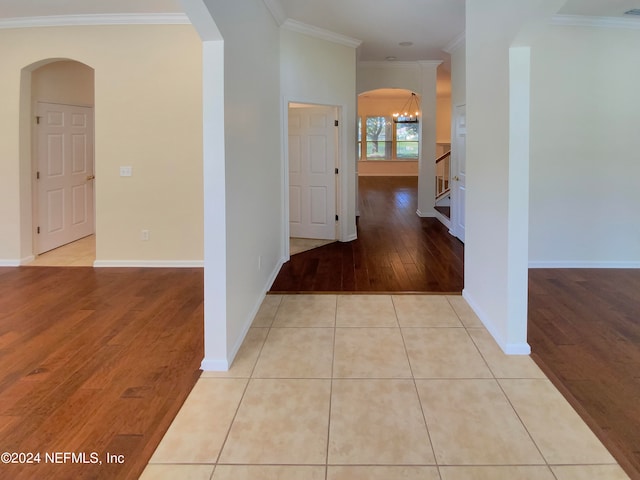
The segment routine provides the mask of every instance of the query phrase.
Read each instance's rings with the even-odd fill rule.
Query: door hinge
[[[40,234],[40,228],[38,225],[37,230],[37,234]]]
[[[40,173],[38,170],[36,174],[36,179],[39,180],[40,178]]]
[[[335,173],[336,175],[339,174],[339,169],[337,168],[335,168]]]
[[[40,122],[41,116],[36,116],[36,124],[38,124],[39,126]]]
[[[338,127],[339,125],[339,121],[337,120],[334,121],[334,126]]]
[[[339,217],[336,213],[335,217],[335,221],[339,221]]]

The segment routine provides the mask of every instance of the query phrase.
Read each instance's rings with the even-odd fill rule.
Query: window
[[[419,156],[419,123],[394,123],[391,116],[367,116],[363,126],[362,118],[358,118],[358,150],[359,160],[417,160]]]
[[[419,131],[418,127],[419,123],[395,123],[396,131],[396,159],[410,159],[414,160],[418,159],[419,147]]]
[[[386,160],[392,158],[392,144],[393,142],[391,124],[392,125],[391,117],[375,116],[366,118],[366,160]]]
[[[358,153],[358,160],[362,160],[362,117],[358,117],[357,131]]]

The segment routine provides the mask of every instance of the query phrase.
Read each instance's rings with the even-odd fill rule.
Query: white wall
[[[451,58],[451,85],[450,108],[453,113],[455,109],[466,104],[466,52],[464,40],[462,38],[453,49],[449,51]],[[450,220],[450,233],[455,236],[464,240],[464,219],[465,207],[460,203],[464,203],[464,195],[458,188],[452,188],[450,192],[451,217]],[[451,175],[457,177],[459,170],[460,153],[456,138],[452,138],[451,147]],[[457,118],[452,114],[450,126],[450,135],[456,136],[456,124]]]
[[[261,0],[234,2],[223,0],[206,0],[205,3],[223,38],[224,54],[224,149],[226,236],[224,242],[226,267],[207,262],[205,269],[226,268],[226,309],[219,310],[225,317],[206,316],[205,330],[226,336],[226,348],[213,340],[205,348],[204,368],[217,367],[223,368],[232,361],[280,265],[281,253],[282,198],[281,142],[279,29]],[[216,298],[208,290],[205,294],[205,305]]]
[[[3,132],[0,145],[0,263],[16,264],[32,255],[31,215],[31,71],[50,60],[71,59],[84,63],[95,70],[95,127],[97,260],[105,263],[146,262],[200,264],[203,255],[202,134],[201,43],[191,25],[65,27],[5,29],[0,31],[0,57],[4,60],[0,75],[0,104],[4,105],[0,123]],[[119,177],[120,165],[132,165],[134,176],[126,179]],[[151,240],[143,243],[139,235],[142,229],[150,229]]]
[[[465,44],[463,41],[456,49],[451,52],[451,103],[452,107],[466,104],[466,51]],[[451,132],[453,132],[453,125],[451,128]]]
[[[438,96],[436,100],[437,109],[436,114],[436,142],[439,144],[451,144],[451,119],[452,115],[451,100],[451,96]]]
[[[465,253],[465,286],[463,294],[506,353],[527,353],[531,350],[526,342],[528,239],[528,149],[529,133],[528,116],[514,107],[528,108],[528,62],[526,50],[511,51],[519,33],[543,17],[547,22],[562,2],[554,0],[524,0],[517,2],[506,0],[486,0],[482,2],[466,1],[466,101],[467,123],[467,187]]]
[[[421,150],[419,164],[418,215],[426,217],[436,216],[435,206],[435,184],[436,134],[436,84],[438,61],[426,61],[422,62],[359,62],[357,69],[357,94],[381,88],[403,88],[417,93],[422,97],[421,110],[423,114],[421,125]]]
[[[339,188],[342,193],[339,197],[339,214],[341,218],[339,240],[347,242],[356,238],[356,173],[357,148],[355,135],[356,129],[355,48],[324,40],[283,28],[280,33],[281,91],[283,119],[283,149],[286,143],[288,127],[286,122],[288,103],[294,102],[335,106],[340,107],[341,113],[340,142],[341,143]]]
[[[640,136],[637,129],[640,124],[640,90],[637,85],[640,74],[638,55],[640,48],[640,30],[557,26],[549,26],[532,44],[532,114],[530,236],[530,261],[532,266],[601,266],[605,267],[640,266],[640,222],[637,215],[640,210]]]

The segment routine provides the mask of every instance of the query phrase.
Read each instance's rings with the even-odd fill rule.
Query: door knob
[[[86,178],[87,181],[92,180],[96,179],[95,178],[95,175],[88,175]]]

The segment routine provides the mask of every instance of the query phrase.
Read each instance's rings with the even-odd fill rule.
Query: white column
[[[204,2],[200,0],[181,0],[182,6],[202,39],[203,85],[202,99],[203,105],[203,182],[204,204],[204,358],[200,367],[206,371],[227,371],[229,366],[227,339],[227,277],[225,154],[224,119],[224,44],[221,34]]]
[[[422,217],[430,217],[435,216],[435,170],[436,148],[436,86],[437,68],[441,61],[426,61],[420,62],[421,88],[420,92],[421,98],[421,146],[419,174],[418,209],[417,214]]]

